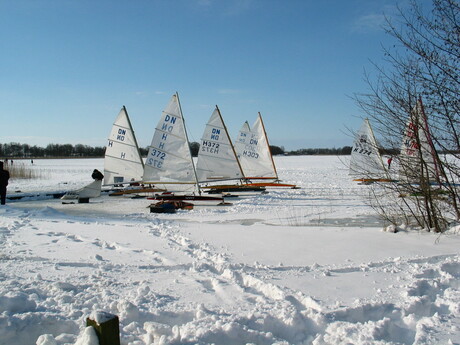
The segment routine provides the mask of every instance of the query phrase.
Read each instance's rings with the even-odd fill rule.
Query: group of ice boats
[[[184,117],[177,92],[171,98],[163,112],[154,132],[145,162],[141,155],[135,134],[126,108],[123,106],[115,120],[108,138],[104,161],[104,180],[95,181],[79,190],[72,192],[72,198],[81,199],[81,194],[88,198],[96,197],[105,192],[112,196],[146,197],[158,201],[150,206],[153,212],[168,212],[172,209],[190,209],[195,204],[208,204],[225,205],[229,203],[228,199],[256,193],[266,193],[268,188],[299,188],[293,184],[282,183],[278,177],[261,114],[259,113],[252,127],[245,121],[235,141],[231,140],[219,108],[216,106],[206,125],[201,139],[198,157],[193,160]]]
[[[406,122],[399,151],[393,162],[393,156],[388,156],[385,164],[381,154],[381,149],[377,142],[368,119],[364,119],[361,127],[356,133],[350,158],[349,173],[355,181],[365,185],[376,184],[391,185],[393,189],[400,192],[400,197],[415,196],[421,192],[422,183],[430,185],[430,192],[442,195],[444,191],[443,174],[443,162],[438,153],[432,139],[422,100],[420,97],[410,113]],[[450,187],[458,188],[459,184],[450,182]]]

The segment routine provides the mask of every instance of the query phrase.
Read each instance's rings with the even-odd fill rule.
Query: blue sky
[[[351,146],[351,139],[346,127],[359,128],[362,114],[349,96],[368,90],[364,80],[364,70],[373,71],[370,61],[382,62],[382,45],[387,46],[393,42],[382,31],[383,12],[391,16],[395,12],[396,0],[112,0],[2,0],[0,4],[0,143],[17,142],[45,146],[49,143],[87,144],[93,146],[104,146],[112,124],[122,105],[126,106],[140,146],[148,146],[161,113],[174,92],[178,90],[191,141],[199,141],[206,122],[217,103],[233,139],[245,120],[255,121],[258,110],[262,114],[271,145],[283,146],[288,150],[303,148]]]

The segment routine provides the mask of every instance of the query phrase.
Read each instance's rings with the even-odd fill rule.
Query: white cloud
[[[386,23],[386,19],[390,20],[395,17],[399,16],[400,8],[403,12],[403,10],[411,5],[407,0],[400,0],[397,6],[392,3],[380,4],[378,9],[369,10],[367,14],[361,16],[354,21],[352,25],[352,31],[355,32],[365,33],[379,31],[383,30]]]
[[[385,15],[383,14],[371,14],[363,16],[362,16],[357,19],[353,24],[352,29],[353,32],[361,32],[378,31],[382,30],[382,26],[384,25],[385,21]]]

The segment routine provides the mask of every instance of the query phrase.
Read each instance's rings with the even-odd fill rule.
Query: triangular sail
[[[249,125],[245,124],[240,131],[235,146],[240,163],[247,179],[255,179],[259,178],[270,179],[277,179],[278,177],[271,153],[269,144],[260,112],[254,124],[250,130]]]
[[[198,180],[200,182],[207,182],[221,180],[243,179],[244,175],[236,156],[235,152],[219,110],[216,105],[216,108],[212,114],[206,126],[201,140],[196,169]]]
[[[435,152],[428,127],[427,119],[424,112],[422,100],[420,98],[412,111],[407,122],[402,143],[400,157],[400,180],[419,183],[422,177],[430,181],[434,181],[438,180],[438,170]]]
[[[149,150],[145,165],[143,178],[144,182],[157,183],[185,183],[196,184],[196,177],[183,117],[177,93],[174,94],[163,112],[155,130]]]
[[[350,168],[349,172],[352,177],[363,179],[380,179],[385,178],[387,174],[371,127],[367,117],[363,122],[360,128],[356,134],[352,149],[350,160]]]
[[[240,158],[241,153],[245,146],[249,141],[251,137],[251,132],[250,127],[248,121],[245,121],[238,134],[238,136],[234,144],[235,150],[237,153],[238,158]]]
[[[115,120],[108,138],[108,144],[106,148],[104,162],[104,185],[128,183],[131,181],[141,181],[144,168],[143,161],[139,151],[137,142],[126,108],[123,106]]]

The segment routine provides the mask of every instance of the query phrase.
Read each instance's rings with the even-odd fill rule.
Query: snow
[[[110,320],[112,320],[116,318],[116,315],[112,314],[102,311],[94,311],[89,315],[89,319],[93,320],[94,321],[99,325],[100,325]]]
[[[0,344],[79,345],[97,345],[97,337],[92,327],[86,327],[86,318],[113,314],[119,317],[122,344],[407,344],[460,344],[460,238],[458,226],[443,235],[390,226],[379,219],[365,201],[369,186],[359,186],[348,177],[347,158],[302,156],[275,158],[281,180],[299,185],[301,189],[270,190],[271,193],[232,200],[231,206],[202,206],[172,214],[149,214],[149,200],[102,196],[91,200],[89,204],[64,204],[58,199],[26,198],[9,202],[0,208]],[[69,159],[65,160],[36,160],[31,168],[40,173],[40,177],[31,181],[11,180],[8,190],[11,194],[58,191],[78,188],[90,182],[93,169],[103,170],[103,159]]]

